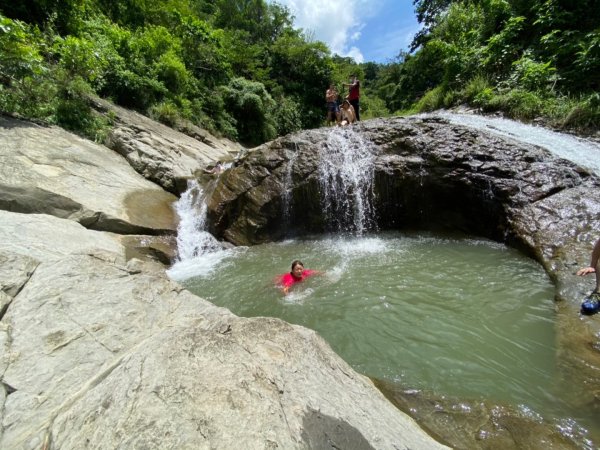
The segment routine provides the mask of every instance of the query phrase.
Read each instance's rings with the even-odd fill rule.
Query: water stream
[[[320,152],[319,179],[322,193],[321,202],[331,230],[342,232],[354,232],[360,235],[367,231],[375,229],[376,223],[373,202],[373,195],[374,165],[377,148],[359,134],[350,128],[334,128],[329,132],[326,147]]]
[[[571,386],[559,372],[556,362],[553,286],[539,264],[500,244],[468,236],[389,232],[374,234],[376,223],[373,205],[373,160],[377,149],[352,130],[333,129],[330,134],[320,160],[320,183],[325,196],[320,200],[336,235],[314,237],[259,246],[224,249],[204,230],[205,210],[203,197],[210,188],[192,183],[176,206],[181,221],[178,233],[179,259],[169,271],[169,275],[200,296],[241,316],[273,316],[314,329],[325,338],[336,352],[361,373],[412,388],[469,400],[484,399],[507,404],[519,410],[543,417],[571,436],[577,436],[583,448],[595,448],[590,439],[600,443],[600,426],[596,412],[573,407],[569,401]],[[303,259],[307,267],[323,270],[326,274],[304,281],[285,297],[274,283],[275,276],[287,271],[293,259]],[[600,170],[600,150],[592,146],[584,151],[576,144],[556,143],[554,134],[549,131],[548,145],[560,148],[562,156],[592,170]],[[453,122],[466,125],[471,118],[446,116]],[[287,176],[290,186],[295,156],[289,159]],[[489,125],[481,121],[475,127],[488,129]],[[291,201],[284,199],[284,217]],[[508,132],[515,139],[517,131]]]
[[[445,112],[437,112],[433,115],[448,119],[450,123],[461,125],[495,134],[542,147],[559,157],[566,159],[600,176],[600,143],[571,135],[552,131],[541,127],[522,123],[507,119],[470,114],[464,114]]]

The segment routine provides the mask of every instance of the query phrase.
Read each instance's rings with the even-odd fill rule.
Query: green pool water
[[[501,244],[476,238],[416,234],[384,233],[371,236],[348,238],[324,237],[283,242],[211,253],[175,266],[171,271],[171,277],[181,280],[189,290],[241,316],[273,316],[314,329],[327,340],[334,350],[360,373],[413,388],[466,399],[483,399],[506,403],[556,421],[568,421],[588,428],[594,421],[594,417],[580,416],[569,408],[564,382],[560,382],[556,360],[554,312],[554,288],[545,272],[536,262]],[[301,259],[307,268],[322,270],[325,274],[312,277],[296,285],[286,297],[274,282],[277,275],[286,273],[293,259]]]

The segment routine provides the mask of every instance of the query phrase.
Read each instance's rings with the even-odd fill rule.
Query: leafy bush
[[[181,118],[179,110],[173,102],[169,101],[165,101],[154,105],[149,109],[149,113],[150,117],[168,126],[175,128],[181,123]]]
[[[484,111],[490,111],[490,105],[495,95],[494,90],[490,87],[485,87],[473,97],[472,102],[475,106],[481,107]]]
[[[600,93],[594,93],[576,104],[568,113],[565,117],[562,123],[562,126],[572,128],[578,128],[588,130],[596,130],[600,129]]]
[[[48,119],[66,129],[73,131],[97,142],[103,142],[107,134],[111,124],[110,117],[102,116],[96,113],[90,106],[89,99],[93,92],[90,86],[80,77],[71,78],[69,73],[61,69],[57,69],[55,75],[59,88],[57,95],[53,102],[54,106],[54,114]]]
[[[390,115],[390,113],[386,106],[384,100],[376,96],[370,95],[363,95],[360,100],[360,108],[361,120],[369,119],[379,117],[386,117]]]
[[[65,38],[57,38],[54,43],[54,50],[57,55],[60,55],[59,65],[72,77],[78,76],[89,82],[93,82],[103,74],[108,62],[100,57],[96,50],[96,46],[94,42],[85,38],[80,38],[72,36],[68,36]]]
[[[524,120],[530,120],[538,116],[544,111],[545,103],[543,99],[534,93],[520,89],[513,89],[505,93],[492,97],[487,105],[493,109],[507,112],[513,118]]]
[[[53,113],[49,104],[56,94],[56,90],[49,72],[50,68],[45,62],[42,52],[44,45],[43,36],[36,27],[29,26],[22,22],[10,19],[0,15],[0,110],[7,112],[16,113],[26,117],[37,118],[46,118]]]
[[[297,131],[302,128],[302,121],[300,108],[298,106],[298,100],[291,98],[282,96],[276,103],[276,106],[273,115],[274,122],[276,123],[277,131],[278,135],[283,135]]]
[[[190,78],[190,76],[185,65],[172,50],[161,55],[155,63],[154,71],[158,80],[173,94],[181,93],[186,91]]]
[[[481,94],[481,93],[490,89],[490,84],[487,78],[481,75],[477,75],[469,81],[461,91],[461,98],[465,101],[471,102],[475,100],[475,98]]]
[[[441,108],[444,104],[445,91],[441,85],[437,87],[426,92],[426,93],[417,103],[415,107],[418,112],[427,112],[435,110]]]
[[[530,54],[527,51],[521,58],[513,63],[513,71],[510,77],[509,81],[513,86],[531,91],[541,91],[550,90],[557,80],[556,69],[552,67],[551,62],[541,63],[537,62],[531,58]]]
[[[226,86],[222,88],[223,97],[227,111],[236,119],[238,135],[242,142],[250,144],[259,144],[272,139],[277,135],[276,126],[273,115],[272,115],[275,108],[275,103],[262,83],[255,82],[240,78],[235,78]]]

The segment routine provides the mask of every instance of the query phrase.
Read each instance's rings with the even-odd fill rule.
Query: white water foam
[[[187,189],[176,203],[174,207],[179,218],[179,223],[177,231],[177,238],[178,258],[174,265],[166,271],[168,275],[172,280],[181,281],[194,277],[208,277],[222,261],[234,255],[240,249],[232,250],[226,250],[216,238],[206,230],[207,208],[205,200],[208,193],[212,192],[216,183],[215,179],[208,184],[208,189],[203,187],[195,180],[189,180]]]
[[[172,267],[167,270],[168,277],[176,281],[183,281],[191,278],[198,277],[206,278],[210,276],[218,267],[222,269],[222,262],[228,258],[232,258],[236,254],[234,250],[220,250],[212,252],[208,252],[189,259],[177,261]]]
[[[178,226],[177,235],[178,261],[184,261],[195,258],[203,253],[216,251],[222,248],[218,241],[209,233],[205,229],[206,225],[207,207],[205,200],[206,194],[204,189],[198,184],[196,180],[190,180],[188,183],[188,188],[175,204],[175,209],[180,221]]]

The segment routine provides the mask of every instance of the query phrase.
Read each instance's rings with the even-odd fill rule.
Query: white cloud
[[[356,47],[351,47],[344,56],[348,56],[352,58],[358,63],[360,63],[364,62],[364,57],[361,51]]]
[[[332,52],[344,56],[350,56],[360,63],[364,60],[361,50],[355,46],[350,46],[351,42],[357,41],[361,36],[361,31],[365,24],[365,20],[375,12],[381,1],[353,0],[273,0],[278,3],[288,7],[295,18],[294,25],[305,30],[309,36],[326,43]]]

